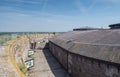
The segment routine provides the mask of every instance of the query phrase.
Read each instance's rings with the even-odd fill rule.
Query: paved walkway
[[[29,76],[30,77],[70,77],[68,74],[62,67],[59,63],[52,55],[49,51],[48,49],[43,49],[45,50],[36,50],[35,54],[34,55],[35,59],[34,57],[35,63],[35,64],[33,68],[31,69],[33,70]]]

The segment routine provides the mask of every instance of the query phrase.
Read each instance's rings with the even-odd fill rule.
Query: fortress
[[[66,70],[71,76],[72,77],[120,77],[120,24],[111,24],[113,25],[109,25],[110,29],[88,28],[83,28],[75,29],[72,31],[64,33],[54,36],[54,34],[32,34],[29,36],[24,35],[20,37],[7,42],[5,47],[3,50],[6,52],[0,55],[4,57],[1,58],[1,63],[2,63],[0,67],[2,72],[0,72],[2,75],[0,76],[13,77],[31,77],[29,73],[27,72],[26,74],[25,72],[21,70],[21,66],[19,66],[23,64],[29,59],[28,56],[28,50],[33,49],[37,49],[42,51],[40,52],[44,52],[45,49],[49,49],[50,51],[56,58],[59,62]],[[37,61],[35,66],[39,65],[37,66],[39,67],[41,63],[38,64]],[[56,70],[53,72],[52,73],[57,77],[54,73]],[[41,76],[41,73],[38,75]],[[45,45],[46,43],[46,47],[44,47]],[[33,57],[35,60],[36,58],[35,56],[35,58]],[[2,68],[3,66],[6,68]],[[38,77],[37,74],[36,77]],[[6,70],[9,69],[11,70]],[[3,72],[6,71],[5,73]]]
[[[114,25],[109,25],[110,29],[84,29],[80,30],[78,29],[74,29],[74,31],[72,31],[59,35],[58,35],[53,38],[49,40],[49,48],[52,53],[62,65],[69,73],[72,77],[120,77],[120,28],[120,24],[112,24]]]

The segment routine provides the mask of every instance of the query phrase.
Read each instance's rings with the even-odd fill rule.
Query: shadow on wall
[[[118,64],[102,60],[93,58],[91,57],[84,56],[79,54],[76,54],[64,49],[61,47],[51,42],[49,42],[49,46],[50,50],[52,53],[64,67],[65,68],[68,70],[69,74],[73,76],[74,77],[120,77],[120,64]]]
[[[51,53],[50,51],[49,53],[48,45],[47,43],[43,49],[43,52],[47,61],[49,65],[51,70],[55,77],[70,77],[68,73],[68,72],[65,71],[65,70],[57,60]]]

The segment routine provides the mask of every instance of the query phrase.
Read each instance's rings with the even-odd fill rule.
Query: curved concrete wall
[[[14,76],[9,76],[12,77],[27,77],[25,75],[20,69],[18,65],[19,64],[24,64],[22,63],[26,60],[27,52],[29,48],[29,42],[26,36],[21,36],[21,37],[10,41],[6,43],[7,47],[6,45],[6,51],[7,51],[9,56],[8,57],[8,58],[10,62],[11,65],[12,63],[13,68],[11,69],[15,69],[15,72],[12,74],[16,73],[15,74]],[[10,68],[9,70],[11,70]]]
[[[120,56],[113,56],[113,59],[117,57],[117,61],[113,62],[112,63],[112,58],[109,62],[109,58],[108,59],[107,61],[107,57],[109,57],[110,56],[108,55],[104,55],[104,53],[102,53],[105,57],[105,61],[103,57],[103,59],[96,58],[89,55],[82,55],[78,53],[75,53],[74,51],[74,53],[69,50],[64,48],[65,47],[60,46],[57,44],[51,41],[49,41],[49,48],[52,53],[58,60],[63,66],[71,75],[73,77],[120,77],[120,66],[118,57]],[[102,50],[104,50],[107,48],[105,47],[103,47]],[[89,47],[93,47],[92,45]],[[116,47],[117,49],[120,47]],[[118,61],[118,63],[114,63],[116,62]],[[95,55],[94,52],[93,55]],[[114,54],[112,51],[111,52]],[[106,46],[108,47],[110,46]],[[114,47],[113,49],[115,49]],[[88,48],[87,50],[89,50]],[[90,51],[92,51],[91,49]],[[116,52],[118,52],[117,50]],[[102,58],[102,55],[101,56]]]

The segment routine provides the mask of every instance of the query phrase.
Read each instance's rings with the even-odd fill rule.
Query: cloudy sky
[[[92,27],[97,27],[108,28],[106,27],[110,24],[116,23],[120,23],[120,0],[0,0],[0,32],[3,32],[8,31],[6,32],[32,31],[46,32],[55,31],[69,31],[73,29],[74,28],[87,27],[85,26]]]

